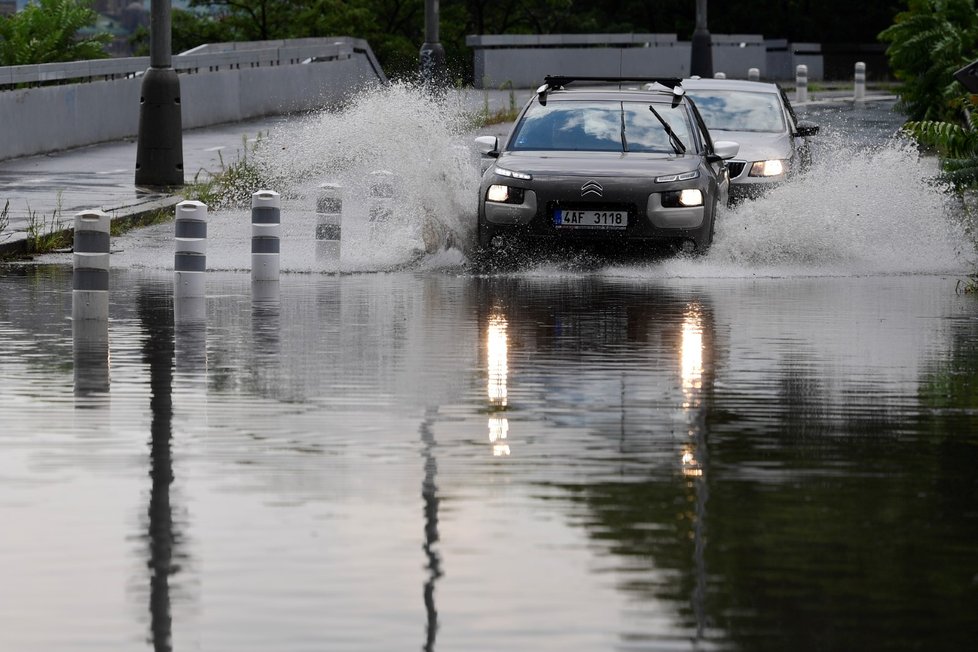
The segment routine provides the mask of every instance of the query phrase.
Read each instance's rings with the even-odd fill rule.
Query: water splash
[[[343,271],[385,269],[419,260],[423,256],[445,259],[444,250],[464,248],[473,239],[479,175],[469,137],[465,135],[470,119],[459,94],[432,95],[407,84],[395,84],[359,93],[343,111],[326,111],[304,118],[289,128],[272,133],[256,158],[272,178],[285,180],[299,209],[310,210],[321,183],[337,184],[342,190],[342,232],[339,268]]]

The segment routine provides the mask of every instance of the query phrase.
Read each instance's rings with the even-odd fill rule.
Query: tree
[[[0,65],[19,65],[71,61],[104,58],[108,56],[103,47],[111,40],[111,35],[105,33],[87,37],[78,37],[79,30],[95,25],[97,15],[87,0],[39,0],[28,5],[20,12],[0,19]]]
[[[978,13],[973,0],[910,0],[907,11],[897,14],[894,24],[881,32],[879,39],[890,44],[887,51],[893,72],[902,83],[900,94],[909,118],[913,120],[952,120],[956,118],[961,106],[960,98],[962,90],[953,77],[953,73],[968,62],[978,50]]]

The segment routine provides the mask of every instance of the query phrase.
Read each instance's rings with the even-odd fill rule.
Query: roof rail
[[[536,93],[541,104],[546,105],[546,96],[550,91],[566,87],[569,83],[580,82],[593,82],[620,83],[628,82],[657,83],[671,89],[677,100],[685,93],[681,78],[665,77],[601,77],[579,76],[546,75],[544,84],[538,88]]]

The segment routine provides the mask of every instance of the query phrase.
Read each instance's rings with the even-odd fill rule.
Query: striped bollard
[[[808,70],[806,65],[801,64],[796,67],[796,94],[795,101],[798,103],[804,103],[808,102]]]
[[[176,321],[181,321],[185,317],[191,319],[200,318],[205,294],[207,219],[208,207],[200,201],[183,201],[176,205],[174,230],[175,240],[174,269],[174,316]]]
[[[862,62],[855,63],[854,78],[854,101],[861,101],[865,100],[866,84],[866,64]]]
[[[726,74],[722,72],[717,72],[713,75],[715,79],[726,79]]]
[[[760,72],[758,68],[755,67],[748,70],[748,81],[760,81]]]
[[[269,190],[261,190],[253,194],[252,199],[252,282],[278,281],[280,269],[280,254],[281,206],[279,193]]]
[[[320,185],[316,203],[316,256],[318,260],[339,260],[341,235],[343,200],[342,194],[343,190],[342,186],[332,183],[325,183]]]
[[[388,222],[393,218],[394,211],[393,206],[393,200],[395,193],[395,185],[396,179],[393,173],[385,170],[379,170],[371,173],[369,192],[370,196],[369,223],[373,226]]]
[[[75,215],[74,226],[72,316],[73,320],[108,320],[110,251],[110,217],[102,211],[93,210],[80,212]]]

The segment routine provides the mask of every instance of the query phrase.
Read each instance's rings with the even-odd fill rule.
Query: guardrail
[[[303,64],[347,59],[355,55],[365,55],[380,80],[387,80],[366,40],[347,37],[336,37],[205,45],[172,57],[172,68],[179,73],[193,74],[201,71],[216,72],[224,70]],[[150,66],[150,57],[123,58],[0,67],[0,91],[70,82],[74,83],[131,78],[143,74]]]

